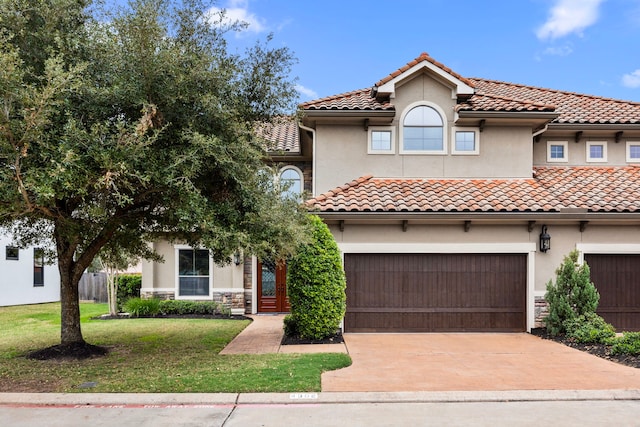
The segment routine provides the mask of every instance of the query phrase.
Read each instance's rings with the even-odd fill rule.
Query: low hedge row
[[[177,300],[162,300],[155,298],[144,299],[140,298],[130,298],[124,305],[125,311],[129,313],[132,317],[146,317],[180,315],[210,315],[231,316],[230,308],[214,301],[199,301]]]

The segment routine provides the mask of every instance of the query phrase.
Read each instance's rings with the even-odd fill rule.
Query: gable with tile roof
[[[343,253],[348,280],[348,307],[344,326],[346,331],[414,331],[527,330],[539,325],[543,316],[545,286],[568,251],[579,249],[581,259],[594,264],[593,278],[602,296],[600,314],[620,329],[640,330],[640,282],[628,277],[640,277],[640,167],[640,104],[563,91],[462,76],[424,53],[368,88],[304,103],[301,126],[313,130],[313,197],[306,203],[328,223]],[[543,252],[539,241],[542,234],[551,236],[551,249]]]

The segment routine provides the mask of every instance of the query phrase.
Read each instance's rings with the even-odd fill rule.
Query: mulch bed
[[[549,335],[546,328],[535,328],[531,330],[531,334],[539,337],[557,342],[568,346],[617,363],[636,368],[640,368],[640,356],[624,355],[611,355],[611,346],[604,344],[586,344],[578,343],[562,335],[556,336]]]
[[[60,344],[31,352],[26,355],[26,359],[45,360],[82,360],[106,355],[108,353],[108,349],[104,347],[89,344],[85,342],[78,342],[80,343]]]
[[[281,345],[287,345],[310,344],[340,344],[344,343],[344,341],[341,330],[335,334],[331,336],[325,338],[321,340],[314,340],[302,338],[297,335],[289,336],[285,335],[281,341]]]

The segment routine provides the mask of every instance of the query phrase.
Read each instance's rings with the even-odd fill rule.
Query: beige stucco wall
[[[622,138],[617,144],[612,136],[613,132],[609,131],[607,135],[600,136],[596,134],[592,136],[580,138],[579,142],[575,143],[575,132],[570,132],[563,134],[556,133],[549,135],[543,134],[539,141],[533,144],[533,165],[540,165],[565,166],[581,166],[585,165],[592,166],[623,166],[628,164],[626,161],[626,145],[627,138]],[[547,163],[547,141],[567,141],[568,155],[568,162]],[[587,141],[607,141],[607,162],[587,162]],[[631,138],[637,142],[640,138]]]
[[[462,224],[409,224],[407,231],[403,233],[401,224],[367,225],[345,224],[344,231],[340,231],[338,226],[331,225],[330,229],[340,247],[353,246],[359,244],[368,244],[379,245],[381,254],[395,246],[401,249],[404,244],[412,251],[438,252],[438,245],[447,248],[447,252],[455,251],[457,247],[461,253],[471,248],[475,248],[482,252],[489,246],[498,248],[503,245],[507,253],[512,244],[524,249],[527,243],[535,244],[533,280],[532,292],[543,296],[548,281],[555,278],[555,271],[562,262],[565,255],[580,245],[606,245],[608,251],[615,250],[615,246],[637,245],[640,254],[640,225],[601,225],[589,224],[584,231],[580,232],[578,222],[561,224],[547,223],[547,230],[551,237],[551,250],[546,253],[537,251],[541,224],[536,225],[530,233],[526,224],[501,225],[487,224],[471,224],[469,231],[465,232]]]
[[[451,98],[451,89],[423,74],[397,87],[395,97],[392,101],[396,108],[396,116],[390,124],[395,130],[395,154],[368,154],[368,134],[363,122],[350,124],[320,123],[316,125],[316,193],[320,194],[365,175],[371,175],[382,178],[415,177],[440,178],[478,178],[511,177],[524,178],[531,177],[532,153],[532,136],[530,127],[487,127],[478,134],[480,151],[478,155],[451,154],[455,129],[454,114],[455,100]],[[437,105],[446,115],[446,154],[400,154],[401,140],[401,118],[406,110],[422,100]]]
[[[142,263],[142,286],[143,290],[152,290],[175,291],[176,285],[176,250],[174,245],[168,242],[162,241],[153,243],[155,250],[164,257],[164,262],[160,263],[154,263],[146,261]],[[213,293],[217,290],[234,290],[243,291],[243,264],[237,266],[232,263],[229,265],[221,266],[213,265]]]

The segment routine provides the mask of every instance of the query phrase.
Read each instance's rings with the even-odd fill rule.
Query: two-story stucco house
[[[312,192],[308,205],[328,224],[342,252],[347,280],[347,312],[343,327],[346,332],[449,331],[527,331],[538,324],[544,307],[545,286],[565,257],[574,248],[591,267],[592,278],[601,295],[599,313],[619,329],[640,331],[640,104],[483,79],[463,77],[426,54],[421,55],[368,88],[304,103],[302,122],[273,133],[285,147],[273,161],[283,166],[282,175]],[[237,312],[287,311],[285,273],[248,258],[234,266],[218,269],[209,264],[209,294],[203,297],[232,301]],[[143,269],[143,293],[150,295],[165,292],[177,298],[194,296],[180,295],[181,257],[195,257],[195,250],[156,242],[156,248],[168,259],[166,264],[146,264]]]

